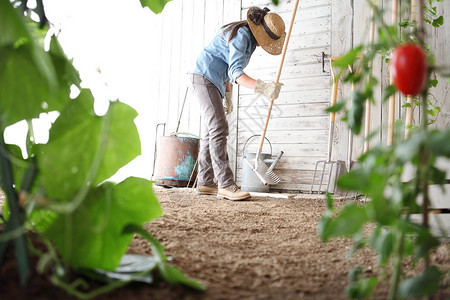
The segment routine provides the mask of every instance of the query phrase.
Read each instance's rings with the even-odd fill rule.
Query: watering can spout
[[[272,171],[274,169],[276,165],[279,161],[281,157],[284,153],[285,152],[281,151],[280,152],[273,162],[272,163],[267,171],[268,172]]]

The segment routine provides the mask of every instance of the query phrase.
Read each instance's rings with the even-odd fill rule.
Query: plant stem
[[[395,232],[397,244],[396,242],[396,248],[394,254],[392,271],[390,288],[389,293],[389,299],[392,300],[397,299],[396,295],[397,295],[398,288],[400,279],[400,276],[402,272],[403,252],[404,242],[404,235],[401,230],[397,229],[397,232]]]
[[[4,233],[15,232],[17,229],[22,230],[23,220],[23,213],[21,209],[20,210],[18,195],[14,187],[14,177],[11,162],[8,157],[6,146],[3,136],[3,130],[0,133],[0,183],[2,188],[6,195],[10,211],[10,217],[5,226]],[[29,262],[26,245],[25,237],[23,233],[19,233],[19,236],[15,237],[13,241],[15,248],[15,252],[19,273],[20,285],[25,286],[28,278]],[[9,241],[6,241],[0,244],[0,264],[2,263],[6,252]],[[2,128],[1,123],[0,128]]]

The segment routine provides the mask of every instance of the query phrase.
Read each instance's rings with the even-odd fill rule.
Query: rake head
[[[257,176],[261,181],[264,185],[273,185],[279,183],[281,180],[279,176],[274,172],[268,168],[265,162],[260,158],[259,158],[254,165],[250,164],[252,163],[246,159],[244,159],[246,163],[250,166]]]

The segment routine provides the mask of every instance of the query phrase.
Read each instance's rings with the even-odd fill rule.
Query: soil
[[[352,240],[340,237],[323,244],[317,233],[318,223],[327,206],[323,196],[277,194],[274,198],[266,194],[253,196],[250,200],[236,202],[219,199],[214,196],[198,196],[193,189],[173,188],[169,189],[155,186],[155,192],[163,208],[164,216],[145,225],[145,229],[154,235],[165,247],[166,255],[172,257],[171,264],[177,266],[189,276],[197,279],[207,287],[207,292],[198,292],[182,286],[171,285],[157,279],[154,285],[134,283],[100,296],[95,299],[276,299],[347,299],[345,291],[348,281],[349,270],[355,266],[363,266],[365,276],[374,276],[382,271],[377,266],[376,257],[370,248],[359,249],[350,259],[347,254],[352,247]],[[11,255],[0,272],[0,299],[74,299],[52,285],[46,277],[33,274],[27,288],[19,288],[16,268]],[[450,270],[450,245],[444,243],[431,255],[431,263],[437,265],[444,271]],[[128,252],[132,254],[151,255],[151,249],[147,242],[135,235]],[[436,299],[450,298],[450,278],[445,276]],[[386,299],[388,282],[383,281],[372,296],[377,299]],[[405,271],[409,274],[417,273],[423,266],[419,263],[413,270],[410,265],[405,265]],[[346,202],[341,199],[336,205],[341,206]]]

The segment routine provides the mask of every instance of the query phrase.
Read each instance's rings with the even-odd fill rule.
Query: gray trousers
[[[198,185],[213,185],[216,177],[219,188],[227,187],[235,183],[232,171],[229,165],[229,160],[227,152],[227,137],[229,133],[228,124],[225,115],[223,105],[223,100],[217,87],[203,76],[196,74],[189,74],[189,81],[192,85],[191,96],[198,101],[200,110],[202,123],[200,149],[198,160]]]

